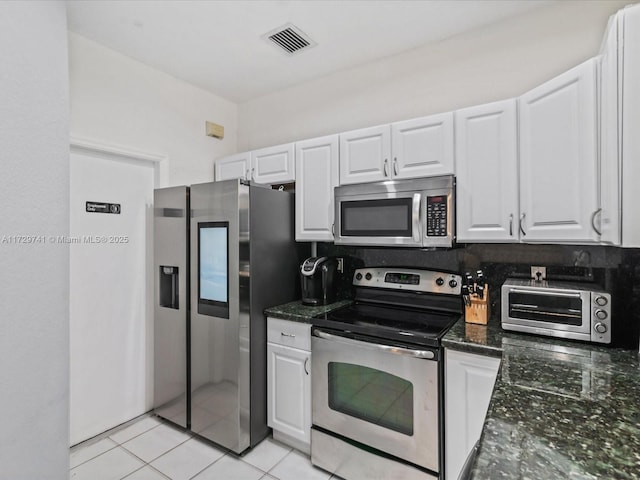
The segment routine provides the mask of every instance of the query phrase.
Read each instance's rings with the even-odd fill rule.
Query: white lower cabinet
[[[445,354],[445,453],[446,475],[447,480],[456,480],[470,451],[480,437],[499,367],[500,363],[500,358],[491,357],[446,349]]]
[[[267,369],[267,423],[273,430],[274,438],[306,453],[310,453],[311,411],[311,378],[310,325],[291,321],[268,318]]]

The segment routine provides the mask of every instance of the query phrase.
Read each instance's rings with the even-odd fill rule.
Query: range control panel
[[[456,274],[429,270],[377,267],[363,268],[355,270],[353,281],[353,286],[403,290],[433,293],[438,293],[454,295],[461,295],[461,289],[462,277]]]
[[[427,227],[426,234],[428,237],[435,236],[447,237],[447,223],[448,219],[447,212],[447,195],[440,195],[438,196],[427,196],[427,206],[426,219]]]

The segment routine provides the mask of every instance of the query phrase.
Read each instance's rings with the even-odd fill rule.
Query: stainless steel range
[[[355,303],[314,319],[312,334],[312,379],[313,397],[311,447],[312,463],[348,480],[370,479],[438,479],[442,468],[442,384],[443,378],[441,338],[462,315],[461,292],[461,277],[456,274],[426,270],[378,267],[356,270],[353,283],[356,287]]]

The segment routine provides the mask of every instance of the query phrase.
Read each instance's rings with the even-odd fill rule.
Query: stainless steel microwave
[[[443,176],[340,186],[335,188],[335,243],[345,245],[412,247],[451,247],[455,239],[454,231],[455,221],[455,178],[451,175]]]
[[[611,296],[594,285],[547,281],[538,282],[533,280],[509,279],[502,286],[501,294],[502,310],[501,321],[503,329],[508,330],[606,344],[611,343]]]

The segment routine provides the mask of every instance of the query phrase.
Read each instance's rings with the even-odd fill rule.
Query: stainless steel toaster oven
[[[596,285],[553,281],[541,281],[517,279],[509,279],[502,285],[501,316],[502,329],[597,343],[611,344],[611,296]]]

